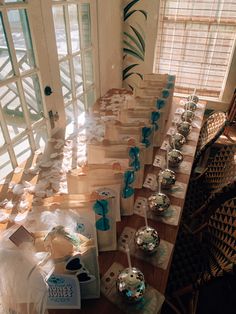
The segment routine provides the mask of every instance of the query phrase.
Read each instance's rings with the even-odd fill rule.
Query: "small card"
[[[154,159],[153,166],[158,167],[162,169],[165,167],[166,161],[165,162],[165,157],[160,155],[156,155]]]
[[[76,276],[72,275],[64,275],[54,274],[50,276],[47,282],[49,286],[47,308],[50,309],[80,309],[81,305],[80,288],[79,281]]]
[[[170,127],[167,132],[167,135],[174,135],[176,133],[176,129],[174,127]]]
[[[155,191],[157,188],[157,178],[156,174],[148,173],[146,177],[144,182],[143,187],[150,189],[153,191]]]
[[[170,146],[168,141],[166,140],[164,140],[161,146],[162,151],[163,150],[167,150]]]
[[[21,246],[20,245],[27,242],[30,243],[34,244],[35,239],[34,238],[33,236],[25,227],[21,226],[8,238],[17,246]]]

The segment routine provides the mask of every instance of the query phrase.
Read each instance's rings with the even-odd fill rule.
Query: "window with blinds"
[[[160,73],[176,74],[176,92],[180,93],[189,94],[196,88],[199,95],[217,98],[220,98],[231,61],[231,56],[235,47],[236,27],[236,0],[160,0],[160,11],[155,59],[155,72]]]

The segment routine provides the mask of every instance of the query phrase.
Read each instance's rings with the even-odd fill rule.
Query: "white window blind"
[[[232,53],[234,49],[236,33],[236,0],[160,0],[160,11],[155,59],[155,72],[160,73],[176,74],[176,92],[187,94],[191,92],[196,88],[199,95],[217,98],[220,98],[222,92],[224,87],[224,83],[229,69]]]

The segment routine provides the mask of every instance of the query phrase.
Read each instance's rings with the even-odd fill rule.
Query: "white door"
[[[32,0],[28,1],[20,0],[0,0],[0,179],[29,157],[32,152],[44,145],[48,137],[56,130],[67,126],[67,131],[75,126],[79,112],[88,108],[95,98],[96,92],[94,65],[94,56],[96,52],[92,40],[93,36],[91,19],[92,5],[87,1],[70,1]]]

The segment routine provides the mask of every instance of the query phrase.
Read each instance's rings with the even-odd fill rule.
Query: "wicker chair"
[[[201,129],[197,146],[194,161],[194,167],[196,166],[203,154],[206,150],[209,147],[218,139],[223,132],[227,122],[226,115],[224,112],[215,112],[208,117],[204,123]]]
[[[173,257],[167,288],[167,300],[174,304],[178,301],[176,307],[180,306],[180,313],[185,313],[184,307],[181,301],[181,296],[189,292],[194,293],[199,290],[202,286],[207,284],[218,277],[226,276],[235,276],[234,269],[236,262],[235,224],[236,218],[236,198],[235,194],[236,188],[236,181],[227,187],[224,192],[225,201],[220,205],[217,199],[212,200],[213,204],[218,204],[217,208],[211,212],[208,221],[207,226],[202,233],[201,241],[198,234],[194,234],[186,233],[184,229],[180,228]]]
[[[182,219],[186,223],[193,218],[192,217],[198,213],[203,209],[208,206],[210,199],[214,197],[214,193],[221,190],[225,186],[226,186],[236,178],[236,143],[231,145],[225,145],[221,147],[215,155],[210,161],[205,171],[202,175],[197,178],[191,179],[188,188],[186,196]]]

